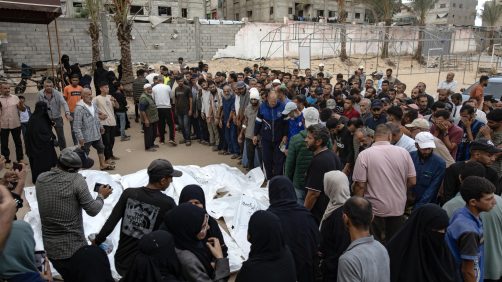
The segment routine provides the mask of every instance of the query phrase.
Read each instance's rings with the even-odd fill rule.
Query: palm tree
[[[347,16],[347,14],[345,8],[345,0],[337,0],[338,4],[338,23],[340,23],[341,24],[340,35],[341,51],[340,49],[340,58],[342,62],[346,61],[348,58],[346,48],[346,42],[347,38],[346,37],[346,30],[345,23]]]
[[[381,23],[382,21],[385,23],[385,27],[384,42],[381,53],[381,58],[384,59],[389,57],[389,49],[390,27],[392,23],[392,18],[394,14],[400,6],[400,0],[359,0],[356,2],[366,5],[373,13],[374,18]]]
[[[121,57],[120,62],[122,66],[122,81],[126,95],[132,96],[132,83],[134,79],[133,74],[133,70],[131,54],[131,47],[130,43],[132,38],[131,34],[133,22],[133,18],[129,18],[130,9],[131,5],[131,0],[112,0],[113,19],[115,23],[117,31],[117,36],[119,43],[121,51]]]
[[[434,6],[439,0],[413,0],[410,4],[412,9],[414,12],[418,22],[419,30],[419,39],[416,51],[413,59],[417,60],[419,63],[423,64],[425,60],[422,54],[424,34],[424,31],[426,23],[426,18],[428,13]]]
[[[100,56],[99,39],[100,32],[99,17],[102,5],[101,0],[85,0],[86,9],[90,20],[89,25],[89,34],[91,38],[92,54],[92,72],[94,72],[96,62],[100,60]]]
[[[483,10],[481,16],[483,23],[483,25],[488,26],[489,30],[490,44],[489,51],[490,53],[492,49],[494,44],[494,35],[496,27],[496,25],[498,21],[502,16],[502,5],[497,5],[496,0],[491,0],[493,1],[485,2]]]

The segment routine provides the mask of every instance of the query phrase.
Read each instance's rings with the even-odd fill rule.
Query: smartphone
[[[94,191],[97,192],[98,192],[100,187],[105,184],[97,183],[96,183],[94,187]]]
[[[16,170],[21,171],[23,167],[22,166],[20,163],[14,162],[13,163],[13,170]]]
[[[45,270],[46,251],[35,251],[35,265],[39,272],[44,272]]]

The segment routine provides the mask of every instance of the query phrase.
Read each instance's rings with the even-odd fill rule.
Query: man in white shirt
[[[412,152],[417,150],[416,146],[415,145],[415,140],[404,134],[399,126],[392,122],[388,122],[387,124],[391,131],[392,137],[391,143],[396,146],[403,148],[409,152]]]
[[[457,85],[457,82],[453,80],[455,75],[453,72],[449,72],[447,75],[446,80],[439,83],[437,89],[447,89],[451,91],[453,93],[455,93]]]
[[[145,77],[151,85],[152,84],[154,83],[154,77],[160,75],[156,73],[155,74],[155,69],[152,67],[148,67],[148,73],[146,77]]]
[[[172,104],[173,94],[172,90],[170,86],[163,83],[164,79],[162,75],[154,76],[154,85],[152,89],[152,97],[156,105],[158,111],[159,119],[158,125],[159,127],[160,143],[165,145],[166,123],[169,128],[169,143],[174,146],[178,145],[175,141],[174,114],[172,111]]]

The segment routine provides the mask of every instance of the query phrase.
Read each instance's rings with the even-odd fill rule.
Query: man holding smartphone
[[[101,211],[105,199],[112,193],[112,189],[108,186],[103,185],[99,188],[97,197],[93,200],[86,182],[83,176],[77,172],[82,166],[82,160],[76,151],[72,148],[67,148],[62,151],[58,161],[58,165],[50,171],[42,173],[39,177],[36,184],[36,194],[42,226],[42,234],[44,246],[47,252],[47,256],[50,260],[55,268],[62,276],[66,280],[70,272],[70,261],[75,252],[88,244],[83,230],[82,209],[90,216],[95,216]]]

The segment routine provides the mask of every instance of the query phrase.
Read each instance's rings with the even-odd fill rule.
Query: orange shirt
[[[66,101],[68,104],[70,112],[73,113],[75,109],[76,104],[81,100],[81,94],[83,90],[84,89],[80,86],[78,84],[76,88],[71,85],[69,85],[64,88],[64,97]]]

